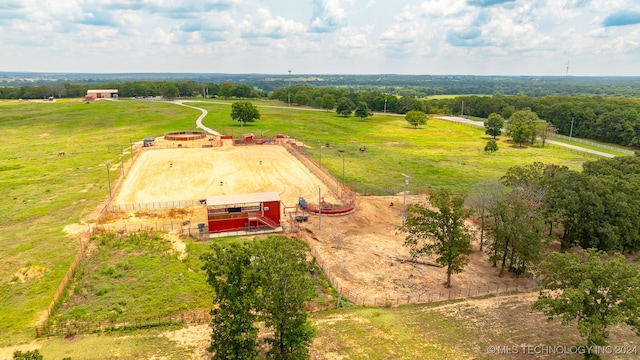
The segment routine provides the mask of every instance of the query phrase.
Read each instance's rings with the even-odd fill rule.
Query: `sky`
[[[640,76],[640,0],[182,0],[0,0],[0,71],[16,72],[127,73],[261,73],[268,74],[361,74],[592,76]]]

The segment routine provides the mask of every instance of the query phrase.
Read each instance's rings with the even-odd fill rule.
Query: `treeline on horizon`
[[[469,95],[437,99],[427,99],[412,88],[395,87],[395,92],[380,85],[377,90],[371,90],[375,87],[353,85],[349,87],[323,86],[314,86],[304,83],[290,86],[286,83],[270,92],[244,83],[220,82],[200,83],[193,80],[177,81],[126,81],[122,83],[83,84],[63,83],[48,85],[12,87],[8,86],[0,87],[0,99],[39,99],[51,97],[82,98],[88,89],[118,89],[120,97],[137,97],[162,96],[170,98],[185,97],[217,97],[231,99],[267,98],[302,106],[332,109],[340,98],[347,98],[354,104],[364,102],[371,111],[404,114],[411,110],[417,110],[433,114],[460,114],[487,119],[490,113],[498,113],[508,120],[512,113],[519,110],[530,109],[542,119],[554,125],[561,134],[626,146],[640,147],[640,99],[632,97],[589,95],[551,95],[541,96],[492,94],[488,95]]]

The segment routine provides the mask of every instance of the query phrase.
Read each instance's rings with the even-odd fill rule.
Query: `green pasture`
[[[622,150],[633,151],[635,149],[621,147],[616,145],[600,143],[594,141],[590,141],[591,143],[596,144],[600,144],[601,146],[587,144],[580,142],[557,137],[553,137],[551,140],[559,142],[566,144],[577,146],[582,148],[594,150],[610,154],[616,156],[627,156],[629,155]]]
[[[490,137],[481,129],[437,119],[429,119],[427,125],[416,129],[410,126],[402,116],[377,114],[365,120],[355,117],[343,117],[331,112],[295,107],[259,106],[261,119],[252,123],[245,123],[243,127],[229,119],[230,106],[221,104],[195,103],[209,111],[209,116],[204,120],[205,125],[226,134],[240,137],[242,132],[257,135],[267,130],[264,137],[271,137],[281,133],[304,142],[306,151],[337,177],[342,178],[342,156],[344,156],[344,172],[346,182],[357,192],[371,194],[394,194],[403,191],[403,173],[410,176],[409,188],[413,193],[439,186],[444,186],[459,190],[470,190],[473,185],[487,178],[498,178],[514,165],[531,163],[535,161],[565,165],[573,169],[580,169],[583,161],[598,159],[595,155],[565,149],[558,146],[526,146],[521,148],[502,137],[499,142],[499,151],[493,154],[485,153],[483,149]],[[367,147],[365,153],[358,150],[363,146]]]
[[[194,309],[207,309],[211,307],[213,294],[206,280],[199,257],[208,248],[208,244],[188,239],[184,240],[188,247],[186,259],[178,260],[178,253],[173,249],[169,240],[156,233],[133,233],[126,237],[109,234],[96,236],[93,242],[97,248],[83,264],[69,287],[68,295],[62,302],[54,320],[59,324],[76,321],[88,321],[96,323],[147,321],[145,320],[172,315]]]
[[[0,281],[0,345],[25,341],[35,336],[34,326],[50,302],[57,287],[75,256],[78,246],[78,238],[64,235],[65,225],[78,223],[84,218],[95,212],[98,205],[108,197],[107,173],[105,164],[109,163],[112,182],[121,170],[121,158],[128,159],[130,155],[130,141],[140,141],[145,135],[160,136],[168,129],[190,129],[195,126],[194,120],[201,112],[189,108],[162,103],[140,102],[97,102],[88,104],[78,100],[50,103],[0,101],[0,132],[4,135],[0,146],[0,188],[3,194],[0,202]],[[37,275],[23,280],[18,275],[30,269]],[[59,151],[64,151],[66,156],[58,156]]]
[[[35,325],[48,305],[77,251],[79,239],[64,232],[65,225],[80,224],[81,229],[94,219],[100,205],[108,196],[107,163],[112,181],[131,165],[120,161],[131,158],[131,144],[147,136],[160,136],[166,131],[195,129],[195,121],[200,111],[168,103],[140,101],[96,102],[89,104],[76,100],[49,103],[29,102],[0,102],[0,128],[4,137],[0,147],[0,186],[4,196],[0,198],[0,319],[0,346],[25,342],[33,338]],[[423,128],[413,129],[400,116],[378,115],[366,120],[338,116],[333,112],[307,110],[276,102],[258,102],[263,118],[242,128],[230,119],[230,103],[199,102],[194,104],[210,111],[204,124],[225,134],[266,131],[267,137],[282,133],[304,141],[309,153],[338,177],[342,177],[342,154],[344,158],[345,180],[357,191],[380,194],[400,192],[403,185],[402,173],[411,176],[409,189],[414,192],[437,186],[446,186],[459,190],[469,190],[474,183],[487,178],[499,177],[511,166],[539,161],[564,165],[578,169],[584,161],[596,157],[558,147],[519,147],[501,140],[498,153],[488,155],[482,150],[488,139],[481,130],[431,118]],[[166,258],[153,259],[117,260],[111,268],[96,268],[96,272],[108,277],[128,266],[146,266],[161,268]],[[107,314],[118,309],[106,302],[102,306]],[[183,270],[177,266],[171,269],[172,277]],[[145,286],[137,292],[125,296],[142,296]],[[132,310],[130,301],[126,300],[123,311]],[[154,311],[152,306],[134,311]],[[70,303],[68,309],[83,305]],[[364,154],[357,149],[366,145]],[[112,287],[105,294],[117,292]],[[191,245],[197,253],[198,245]],[[63,150],[66,156],[57,156]],[[82,293],[82,284],[77,290]]]

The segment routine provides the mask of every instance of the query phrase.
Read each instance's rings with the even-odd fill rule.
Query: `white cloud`
[[[541,59],[584,59],[583,75],[615,73],[639,76],[640,68],[624,65],[640,63],[640,24],[604,27],[604,20],[628,11],[640,13],[640,4],[635,0],[512,0],[406,0],[399,4],[372,0],[314,0],[292,4],[285,0],[106,0],[99,1],[79,0],[0,0],[0,48],[3,54],[1,71],[106,71],[102,66],[119,67],[118,71],[180,71],[183,65],[194,71],[212,71],[212,58],[216,59],[215,72],[287,71],[281,68],[296,67],[298,72],[313,72],[322,69],[335,73],[374,71],[394,72],[390,65],[396,64],[401,73],[421,73],[428,71],[477,73],[497,71],[513,74],[545,74]],[[137,59],[133,62],[98,60],[103,59]]]

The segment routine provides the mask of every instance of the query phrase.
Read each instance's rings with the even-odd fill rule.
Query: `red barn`
[[[264,192],[262,193],[238,194],[230,195],[210,196],[206,197],[206,204],[207,208],[209,233],[234,232],[243,231],[279,232],[283,230],[281,226],[281,200],[277,192]]]

